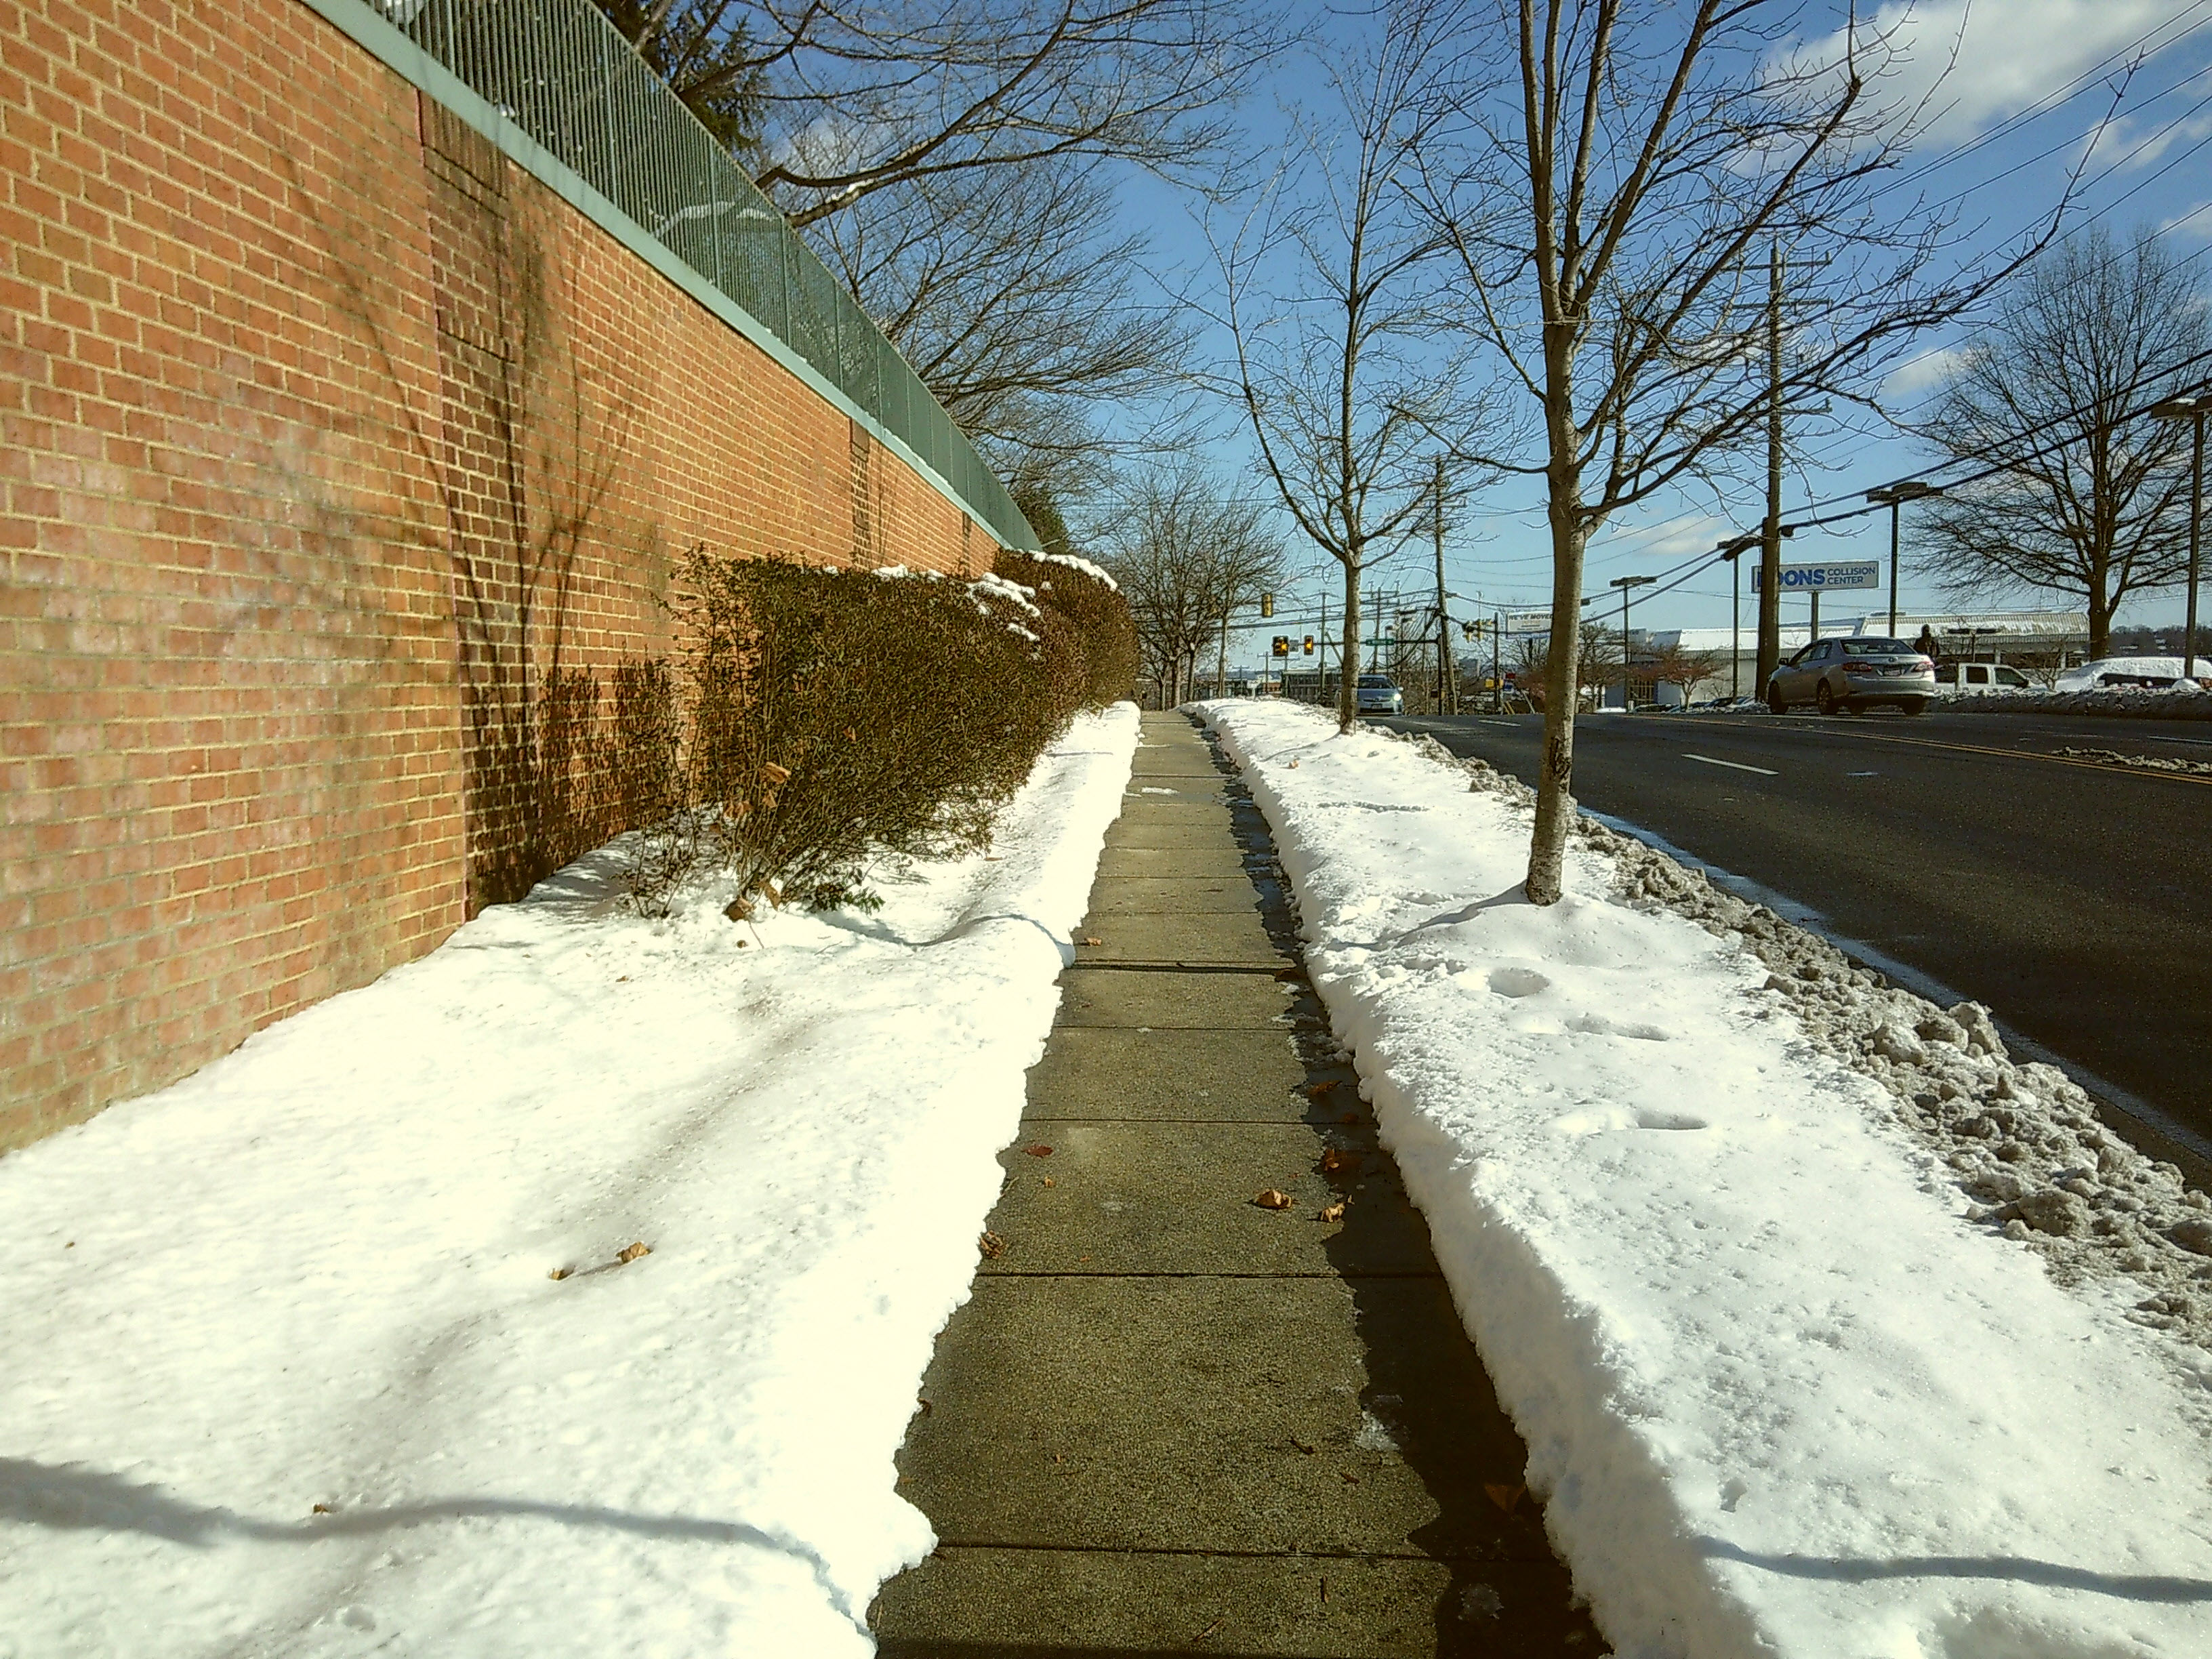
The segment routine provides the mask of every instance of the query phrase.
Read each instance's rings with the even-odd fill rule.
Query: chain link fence
[[[761,325],[935,471],[1005,546],[1034,551],[1039,541],[1008,492],[919,377],[749,177],[589,0],[370,0],[390,22]]]

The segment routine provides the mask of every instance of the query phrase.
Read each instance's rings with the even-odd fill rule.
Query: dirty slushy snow
[[[1429,1226],[1465,1321],[1531,1450],[1528,1480],[1598,1625],[1622,1655],[1713,1659],[2093,1659],[2212,1652],[2212,1489],[2201,1297],[2212,1225],[2174,1177],[2103,1131],[2078,1091],[2051,1067],[2013,1066],[1983,1009],[1937,1010],[1854,969],[1831,948],[1613,832],[1587,823],[1568,854],[1569,896],[1541,910],[1520,897],[1530,823],[1526,791],[1477,763],[1276,702],[1201,704],[1269,821],[1300,907],[1310,970]]]
[[[663,922],[623,911],[604,852],[471,922],[429,957],[273,1027],[190,1079],[0,1160],[0,1656],[637,1656],[727,1654],[815,1659],[872,1651],[862,1620],[878,1583],[933,1547],[927,1521],[893,1491],[893,1463],[937,1330],[969,1291],[978,1237],[1057,1001],[1056,979],[1128,774],[1138,722],[1129,706],[1077,721],[1003,815],[989,855],[886,871],[882,912],[726,920],[711,885]]]

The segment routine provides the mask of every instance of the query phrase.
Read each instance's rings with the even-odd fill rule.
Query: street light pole
[[[1630,576],[1613,580],[1609,585],[1621,591],[1623,608],[1622,646],[1623,660],[1623,713],[1629,712],[1631,708],[1629,635],[1628,624],[1631,591],[1635,587],[1653,583],[1657,579],[1650,576]]]
[[[2192,448],[2192,473],[2185,647],[2185,676],[2196,678],[2202,511],[2203,490],[2204,421],[2208,412],[2212,412],[2212,397],[2201,394],[2172,399],[2154,406],[2149,413],[2160,419],[2191,419],[2193,423]]]
[[[1492,635],[1493,654],[1492,674],[1493,713],[1502,714],[1504,711],[1502,672],[1502,644],[1504,611],[1501,607],[1494,611]]]
[[[1906,480],[1868,490],[1864,497],[1870,502],[1889,505],[1891,520],[1889,633],[1894,638],[1899,627],[1899,512],[1902,502],[1942,495],[1942,489],[1919,480]]]
[[[1761,544],[1762,536],[1755,533],[1731,538],[1717,544],[1715,552],[1731,565],[1733,579],[1731,629],[1731,701],[1741,700],[1741,555],[1749,548]]]

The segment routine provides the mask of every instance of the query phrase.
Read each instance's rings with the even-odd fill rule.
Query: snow
[[[2099,1143],[2083,1101],[2051,1067],[2013,1067],[1973,1005],[1900,1028],[1910,1000],[1812,941],[1595,825],[1569,847],[1567,898],[1540,909],[1520,898],[1529,828],[1526,795],[1416,744],[1277,702],[1225,701],[1202,706],[1269,820],[1299,903],[1310,971],[1428,1224],[1463,1317],[1529,1448],[1528,1483],[1599,1626],[1622,1656],[2063,1659],[2212,1652],[2212,1474],[2205,1353],[2136,1308],[2138,1245],[2160,1253],[2141,1269],[2193,1283],[2202,1254],[2151,1231],[2109,1251],[2088,1220],[2153,1214],[2212,1250],[2212,1222],[2183,1203],[2172,1173],[2116,1145],[2087,1169],[2050,1167]],[[1716,902],[1645,893],[1677,878]],[[2010,1170],[2017,1196],[1964,1187]]]
[[[1027,556],[1042,562],[1058,564],[1080,571],[1103,583],[1109,590],[1118,591],[1118,584],[1109,572],[1097,563],[1077,555],[1059,553],[1040,550]]]
[[[2059,675],[2055,689],[2064,692],[2100,689],[2104,676],[2128,676],[2179,682],[2188,678],[2189,666],[2180,656],[2136,656],[2092,659]],[[2201,672],[2212,672],[2212,662],[2200,658],[2198,666]],[[2191,683],[2182,689],[2191,693],[2200,689]]]
[[[2212,697],[2197,690],[2191,682],[2181,681],[2168,688],[2115,687],[2079,690],[2015,691],[1999,697],[1961,697],[1946,704],[1947,711],[1980,714],[2060,714],[2171,719],[2212,720]]]
[[[893,1492],[893,1463],[937,1330],[969,1292],[976,1244],[1057,1000],[1056,981],[1130,769],[1137,717],[1127,705],[1077,722],[1006,811],[988,855],[883,872],[884,910],[727,921],[711,884],[665,922],[627,914],[605,850],[471,922],[431,956],[273,1027],[190,1079],[0,1160],[0,1654],[15,1659],[88,1656],[775,1656],[820,1659],[872,1651],[861,1620],[878,1583],[933,1547],[925,1519]]]

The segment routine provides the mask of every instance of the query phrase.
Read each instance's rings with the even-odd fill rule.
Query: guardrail
[[[1040,542],[1006,489],[916,374],[743,170],[589,0],[307,0],[374,51],[374,24],[394,29],[612,207],[635,235],[671,253],[918,462],[1005,546],[1035,551]],[[404,75],[409,66],[380,51]]]

